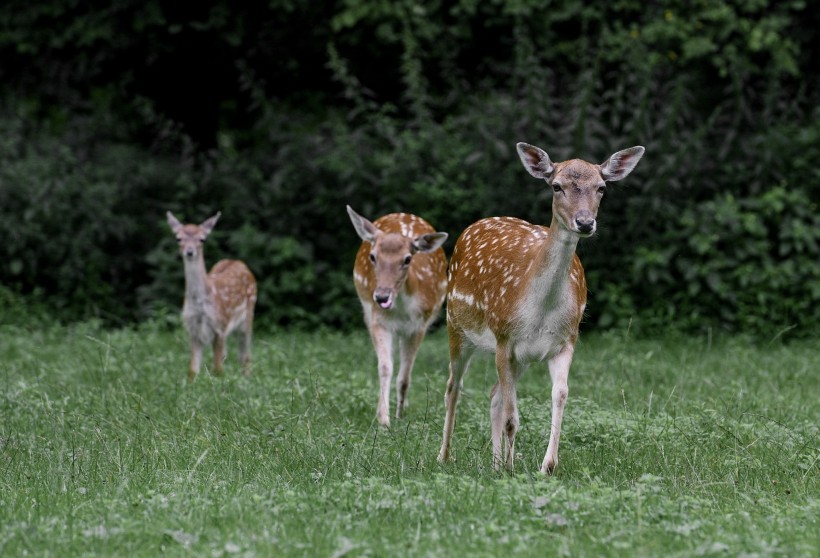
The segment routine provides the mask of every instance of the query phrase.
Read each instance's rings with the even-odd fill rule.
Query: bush
[[[816,302],[820,295],[820,218],[817,214],[817,204],[808,202],[807,188],[790,190],[781,185],[759,195],[741,199],[725,194],[684,210],[674,224],[663,233],[664,246],[640,246],[630,271],[633,281],[643,280],[645,285],[633,284],[631,291],[641,293],[642,311],[631,310],[646,315],[650,327],[662,327],[664,322],[695,330],[713,327],[751,331],[772,335],[784,327],[800,327],[803,334],[816,334],[820,316]]]
[[[223,214],[205,254],[210,264],[225,256],[245,260],[259,280],[258,324],[291,327],[356,327],[362,322],[350,275],[358,240],[343,209],[347,203],[371,219],[392,211],[413,211],[450,234],[447,251],[468,224],[488,215],[513,215],[541,224],[550,223],[550,193],[521,168],[513,147],[518,140],[538,144],[556,160],[578,157],[600,162],[614,151],[642,143],[648,151],[629,179],[609,189],[599,215],[600,234],[578,246],[591,289],[586,327],[663,327],[672,322],[688,330],[719,327],[763,332],[794,326],[798,335],[816,332],[818,241],[816,210],[820,130],[816,91],[801,84],[812,80],[812,14],[802,2],[640,4],[626,1],[596,8],[574,0],[548,4],[528,0],[510,5],[467,1],[421,8],[412,3],[360,0],[344,3],[306,34],[303,26],[264,25],[269,21],[315,19],[316,3],[275,3],[242,11],[217,0],[201,6],[211,17],[183,10],[170,16],[157,5],[124,0],[110,12],[80,11],[77,25],[51,33],[56,23],[33,8],[1,21],[0,48],[11,60],[0,106],[0,204],[3,208],[0,282],[16,294],[41,296],[61,318],[130,321],[178,310],[183,296],[182,266],[163,215],[170,209],[183,220],[199,222],[219,210]],[[187,40],[194,38],[218,58],[213,75],[225,87],[196,106],[185,88],[147,91],[139,80],[169,51],[185,63]],[[278,50],[262,47],[266,36],[273,44],[310,43],[309,58],[282,65]],[[95,18],[106,30],[143,22],[148,34],[93,34]],[[153,54],[122,75],[117,71],[144,46]],[[40,90],[29,87],[51,75],[71,76]],[[295,79],[280,93],[267,76]],[[161,74],[174,84],[180,79],[169,62]],[[35,30],[28,43],[13,29]],[[326,66],[315,63],[325,49]]]
[[[5,128],[14,132],[6,136],[0,155],[0,204],[4,209],[4,219],[0,220],[0,259],[9,264],[3,267],[2,283],[22,294],[41,292],[46,295],[56,314],[72,319],[96,315],[115,321],[133,319],[136,315],[135,288],[147,280],[143,261],[154,235],[150,234],[152,223],[143,216],[154,209],[164,185],[174,180],[174,168],[132,146],[102,142],[76,134],[91,134],[91,129],[83,124],[73,126],[64,135],[23,124],[25,117],[5,114],[2,119]]]
[[[820,311],[820,216],[818,212],[820,182],[817,169],[810,162],[820,155],[818,140],[820,129],[817,118],[809,118],[805,125],[777,127],[740,143],[738,150],[748,150],[748,157],[740,158],[736,152],[728,155],[723,168],[717,167],[711,177],[716,185],[692,183],[689,195],[656,200],[658,209],[650,220],[659,227],[653,234],[637,240],[625,270],[598,299],[602,307],[601,325],[608,326],[638,317],[646,330],[673,325],[690,331],[716,327],[774,335],[785,328],[800,336],[817,336]],[[753,162],[756,157],[766,159],[766,166],[737,164],[741,160]],[[593,270],[595,282],[609,280]],[[757,148],[765,145],[765,154]]]

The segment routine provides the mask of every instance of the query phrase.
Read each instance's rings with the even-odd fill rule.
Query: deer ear
[[[519,156],[525,168],[533,177],[541,179],[547,179],[554,173],[554,167],[547,153],[538,147],[521,142],[518,142],[516,148]]]
[[[212,231],[217,222],[221,215],[221,212],[217,212],[216,214],[209,218],[200,225],[204,232],[205,236],[209,235]]]
[[[370,221],[357,213],[348,205],[346,208],[352,223],[357,233],[361,239],[368,242],[375,243],[377,237],[380,233],[379,229]]]
[[[441,247],[448,237],[448,233],[442,232],[438,232],[434,233],[427,233],[419,236],[414,239],[413,244],[414,249],[419,252],[431,252]]]
[[[171,211],[167,211],[166,214],[167,221],[172,231],[176,234],[183,226],[177,218],[173,214]]]
[[[635,167],[643,155],[645,150],[644,146],[635,146],[630,148],[620,151],[612,155],[607,161],[600,165],[601,175],[605,181],[618,181],[629,175]]]

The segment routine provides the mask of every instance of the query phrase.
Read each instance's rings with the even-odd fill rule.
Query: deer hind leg
[[[222,375],[223,364],[225,359],[225,337],[217,334],[214,338],[213,343],[213,350],[214,364],[212,372],[213,376],[218,376]]]
[[[386,328],[373,324],[370,329],[371,338],[377,357],[380,388],[376,415],[379,423],[384,426],[389,426],[390,422],[389,409],[389,395],[393,370],[393,342],[392,333]]]
[[[550,438],[547,450],[540,471],[545,474],[551,474],[558,465],[558,449],[564,410],[568,394],[568,387],[567,383],[568,375],[573,356],[574,347],[568,345],[562,352],[550,359],[548,363],[552,384],[552,412]]]
[[[396,393],[397,399],[395,416],[398,420],[406,409],[408,405],[407,393],[410,386],[412,371],[416,357],[421,344],[425,336],[425,330],[423,329],[410,335],[401,337],[400,340],[400,363],[396,386]]]
[[[474,351],[473,347],[465,347],[459,334],[448,328],[448,333],[450,341],[450,373],[445,394],[445,417],[442,444],[438,458],[439,463],[446,463],[450,458],[450,452],[452,436],[454,428],[456,410],[460,393],[463,387],[463,377],[467,370]]]
[[[496,363],[498,375],[498,381],[494,386],[491,393],[491,422],[493,453],[493,465],[496,470],[501,468],[503,462],[507,468],[512,471],[514,462],[514,444],[519,424],[519,417],[517,405],[516,382],[522,370],[505,345],[499,344],[496,351]],[[506,438],[506,461],[502,450],[502,438]]]
[[[244,376],[248,377],[251,373],[251,351],[253,328],[253,315],[251,310],[248,314],[244,323],[238,330],[239,340],[239,356]]]

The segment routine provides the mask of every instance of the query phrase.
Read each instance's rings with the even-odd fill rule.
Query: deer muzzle
[[[394,295],[392,290],[387,288],[381,287],[377,287],[374,291],[373,297],[375,302],[383,309],[389,309],[393,306],[394,300]]]
[[[583,235],[589,236],[595,233],[596,227],[596,221],[594,216],[591,211],[585,210],[577,212],[574,218],[574,226],[577,232]]]

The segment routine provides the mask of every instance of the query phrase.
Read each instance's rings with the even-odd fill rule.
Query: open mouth
[[[392,294],[389,294],[385,296],[375,296],[374,298],[376,303],[383,309],[390,309],[393,305],[393,298]]]

